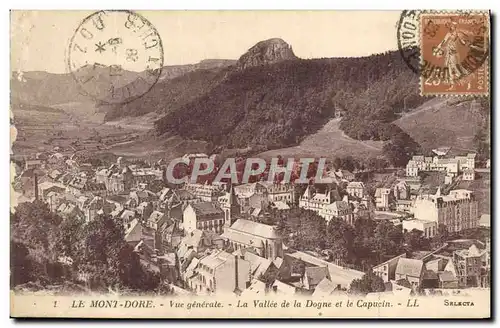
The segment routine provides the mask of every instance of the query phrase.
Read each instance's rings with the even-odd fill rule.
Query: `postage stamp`
[[[455,11],[451,12],[407,10],[402,13],[398,24],[397,35],[399,51],[403,59],[412,71],[419,75],[420,89],[421,95],[426,96],[434,95],[447,96],[487,95],[489,91],[489,44],[490,22],[488,12]]]
[[[163,65],[163,49],[161,39],[156,29],[147,19],[136,13],[129,11],[113,10],[111,11],[99,11],[85,18],[75,31],[69,45],[67,61],[68,68],[84,94],[102,102],[110,104],[120,104],[129,102],[147,93],[158,81]]]
[[[422,13],[420,17],[420,32],[421,72],[420,83],[422,95],[487,95],[489,88],[488,81],[489,29],[489,16],[484,13]]]

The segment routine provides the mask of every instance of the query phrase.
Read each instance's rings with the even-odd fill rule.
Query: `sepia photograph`
[[[491,318],[491,178],[490,11],[485,10],[313,11],[11,10],[10,15],[10,316],[19,318]]]

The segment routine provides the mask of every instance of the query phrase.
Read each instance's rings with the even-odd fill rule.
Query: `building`
[[[256,254],[267,259],[275,260],[278,257],[283,257],[283,247],[282,238],[277,233],[274,226],[271,226],[243,219],[239,219],[225,230],[221,236],[224,240],[226,245],[231,247],[235,250],[246,248],[252,249]]]
[[[78,207],[78,206],[69,202],[62,202],[57,208],[56,212],[61,216],[64,218],[68,218],[80,220],[84,220],[85,218],[84,214]]]
[[[104,183],[90,181],[90,180],[84,177],[77,176],[70,180],[67,186],[67,190],[72,194],[76,196],[85,195],[98,195],[103,197],[107,195],[107,189]]]
[[[288,203],[294,203],[294,196],[295,192],[294,185],[289,183],[278,183],[265,181],[256,182],[257,185],[261,185],[266,191],[269,202],[282,201]]]
[[[313,293],[312,296],[316,298],[316,297],[320,298],[321,297],[327,297],[335,293],[335,292],[340,290],[340,286],[336,285],[329,279],[325,277],[315,288]]]
[[[301,197],[299,201],[299,207],[309,210],[315,211],[316,213],[320,214],[326,206],[331,204],[336,201],[341,200],[339,195],[336,190],[331,190],[325,186],[323,186],[324,192],[320,191],[320,188],[314,187],[309,185]]]
[[[168,219],[166,214],[162,212],[156,210],[150,213],[148,220],[147,218],[147,226],[157,231]]]
[[[395,280],[405,279],[409,281],[413,289],[416,289],[420,287],[423,279],[424,271],[424,264],[422,260],[412,259],[401,257],[398,261],[396,268],[395,275]]]
[[[42,168],[43,164],[43,161],[39,159],[29,159],[25,161],[25,170],[34,169],[38,169]]]
[[[483,249],[483,250],[478,249],[476,245],[472,244],[468,249],[462,249],[454,251],[453,256],[453,263],[455,264],[459,287],[489,287],[490,263],[490,258],[487,250]]]
[[[293,184],[285,183],[279,183],[264,181],[258,181],[260,182],[248,183],[235,187],[235,192],[239,199],[241,204],[244,207],[259,208],[265,208],[271,203],[278,201],[286,203],[293,203],[295,200],[295,190]]]
[[[485,227],[490,227],[491,225],[491,219],[490,214],[482,214],[480,217],[479,224],[480,226]]]
[[[190,289],[198,294],[228,294],[233,293],[240,294],[246,288],[250,286],[250,263],[236,255],[231,254],[224,251],[215,251],[199,260],[191,276],[187,277],[186,282]]]
[[[340,169],[336,171],[335,172],[336,177],[342,180],[351,181],[352,181],[355,179],[355,175],[351,172],[347,170],[342,170]]]
[[[475,164],[476,154],[474,153],[469,153],[465,156],[455,156],[455,159],[458,160],[460,167],[461,170],[468,169],[474,170],[475,168]]]
[[[338,218],[350,224],[354,224],[354,217],[353,210],[348,202],[344,201],[334,201],[333,203],[326,206],[320,211],[319,215],[329,221],[334,218]]]
[[[190,233],[196,229],[213,231],[219,233],[223,232],[225,221],[225,214],[221,208],[213,203],[209,202],[201,202],[197,203],[192,203],[187,205],[183,212],[183,226],[186,233]]]
[[[435,221],[431,221],[415,219],[410,219],[412,220],[403,220],[402,222],[402,226],[403,230],[408,230],[406,231],[410,232],[414,229],[418,230],[423,232],[423,236],[426,238],[433,238],[437,233],[437,224]]]
[[[391,189],[387,188],[377,188],[375,194],[375,201],[376,209],[385,211],[390,209],[391,204],[393,199],[393,194],[391,193]]]
[[[473,169],[465,168],[467,169],[463,170],[463,177],[462,175],[463,180],[468,181],[473,181],[475,178],[475,170]]]
[[[310,291],[314,290],[319,283],[325,278],[330,280],[330,276],[329,272],[328,267],[324,266],[326,267],[306,267],[305,270],[304,274],[302,278],[302,283],[305,289]]]
[[[396,268],[400,258],[402,258],[406,257],[406,254],[402,254],[400,255],[380,264],[373,267],[373,272],[381,278],[382,278],[384,282],[388,282],[396,279]]]
[[[396,200],[396,211],[403,212],[411,213],[412,212],[413,204],[414,201],[411,200],[399,199],[400,200]]]
[[[241,213],[241,208],[234,190],[231,185],[229,192],[227,192],[223,195],[218,198],[218,203],[220,207],[224,213],[224,228],[229,227],[235,221],[235,217]]]
[[[353,182],[349,182],[346,188],[347,193],[352,196],[354,197],[363,198],[365,194],[365,187],[363,183],[364,182],[359,182],[351,181]]]
[[[192,249],[198,254],[204,252],[208,249],[217,247],[223,245],[218,245],[217,241],[221,237],[210,231],[195,230],[182,238],[178,245],[178,254],[185,254],[188,249]]]
[[[262,184],[254,183],[248,183],[234,187],[234,191],[237,197],[239,203],[243,212],[247,212],[256,209],[261,209],[269,207],[269,198],[267,190]]]
[[[406,181],[402,180],[399,181],[399,182],[395,184],[393,188],[394,198],[397,200],[409,200],[410,198],[410,188]]]
[[[444,171],[451,175],[456,176],[465,169],[475,169],[475,161],[476,153],[470,153],[465,156],[445,157],[449,152],[450,148],[442,149],[443,150],[437,149],[433,150],[436,156],[430,157],[425,157],[421,155],[413,156],[411,160],[407,163],[406,170],[406,175],[412,177],[416,177],[420,171]]]
[[[445,271],[438,273],[438,284],[439,288],[445,289],[447,288],[454,289],[458,289],[459,287],[458,279],[452,272],[448,271]]]
[[[108,191],[112,193],[128,193],[133,186],[133,175],[132,170],[128,167],[119,168],[121,167],[117,164],[112,164],[109,168],[100,170],[96,172],[96,179],[98,183],[104,183]]]
[[[272,276],[276,276],[278,273],[278,269],[272,260],[262,257],[246,249],[239,249],[235,251],[234,250],[233,254],[239,256],[250,263],[250,275],[251,279],[260,279],[262,275]]]
[[[414,160],[410,160],[407,164],[406,169],[406,176],[411,177],[417,177],[418,175],[419,169],[418,165]]]
[[[184,188],[192,194],[199,199],[204,202],[212,202],[216,201],[218,197],[222,195],[222,191],[219,186],[214,185],[206,183],[207,184],[195,183],[187,183]]]
[[[414,218],[424,220],[435,221],[438,226],[442,224],[446,226],[449,232],[458,232],[465,229],[476,228],[479,224],[478,203],[474,196],[472,191],[461,189],[450,191],[449,195],[442,195],[439,187],[436,195],[420,195],[415,201],[413,208]]]

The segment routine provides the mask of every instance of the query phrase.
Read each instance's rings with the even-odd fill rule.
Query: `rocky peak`
[[[271,64],[286,60],[297,59],[297,58],[293,52],[292,47],[283,40],[279,38],[273,38],[259,42],[251,48],[244,54],[240,58],[237,65],[239,69],[245,69],[249,67]]]

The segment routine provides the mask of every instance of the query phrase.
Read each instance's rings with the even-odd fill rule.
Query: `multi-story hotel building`
[[[449,232],[457,232],[463,230],[477,227],[479,224],[478,203],[474,196],[472,191],[461,189],[450,191],[449,195],[441,195],[440,188],[435,195],[420,195],[415,201],[413,211],[415,218],[418,219],[437,222],[437,225],[443,224],[447,227]]]

